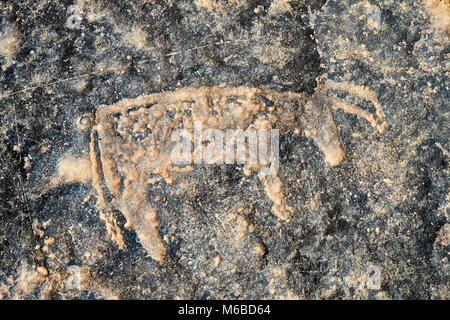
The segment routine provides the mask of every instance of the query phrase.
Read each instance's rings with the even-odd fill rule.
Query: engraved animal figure
[[[97,193],[97,204],[108,231],[120,248],[124,248],[125,244],[115,211],[119,210],[126,218],[125,227],[134,229],[139,240],[150,256],[161,263],[164,262],[166,249],[158,230],[159,223],[156,209],[147,200],[146,192],[149,185],[162,178],[169,184],[176,183],[172,173],[194,169],[190,167],[176,167],[170,156],[174,143],[171,139],[172,131],[181,128],[192,129],[195,121],[201,121],[204,129],[212,128],[217,129],[277,128],[280,134],[303,132],[314,140],[324,154],[327,162],[333,166],[341,164],[347,156],[340,139],[334,119],[334,112],[339,109],[365,119],[382,134],[386,124],[380,122],[384,114],[374,92],[368,88],[347,83],[338,83],[327,80],[318,79],[318,85],[312,97],[304,93],[280,92],[258,88],[217,86],[196,88],[187,87],[172,91],[141,96],[133,99],[126,99],[111,105],[99,107],[92,125],[89,158],[62,159],[59,168],[59,183],[76,181],[65,168],[69,166],[87,171],[84,181],[92,184]],[[272,211],[282,220],[290,220],[294,210],[289,205],[282,192],[282,182],[277,174],[268,176],[258,165],[243,167],[246,173],[256,170],[265,188],[266,193],[273,203]],[[376,116],[333,95],[333,91],[343,91],[372,102],[376,110]]]

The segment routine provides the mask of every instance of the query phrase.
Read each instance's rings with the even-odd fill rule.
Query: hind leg
[[[135,231],[140,242],[151,258],[163,264],[165,259],[166,248],[162,240],[158,229],[159,223],[157,211],[147,200],[147,184],[129,180],[121,197],[113,199],[113,205],[121,211],[127,220],[125,227],[132,229]]]
[[[101,182],[101,170],[98,151],[97,144],[97,137],[94,131],[91,133],[90,154],[90,164],[92,183],[97,192],[97,206],[100,212],[100,218],[105,221],[108,233],[112,238],[118,245],[120,249],[125,248],[125,242],[123,238],[122,231],[119,225],[117,217],[111,205],[107,200],[105,194],[104,189]]]

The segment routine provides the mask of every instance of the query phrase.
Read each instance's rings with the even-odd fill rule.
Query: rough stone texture
[[[331,299],[448,299],[449,254],[448,195],[448,104],[449,32],[432,3],[448,9],[448,1],[289,1],[277,0],[129,1],[77,1],[84,14],[79,30],[66,28],[67,10],[72,1],[0,1],[0,298],[17,298],[228,299],[326,298]],[[337,111],[336,120],[349,158],[340,166],[330,167],[313,141],[303,136],[283,135],[280,141],[280,177],[295,214],[291,222],[283,223],[270,211],[271,204],[255,174],[246,177],[237,165],[202,166],[170,186],[163,181],[148,188],[148,199],[158,210],[162,235],[168,248],[166,264],[161,265],[147,256],[132,230],[125,230],[126,249],[121,250],[111,241],[96,208],[92,187],[82,184],[63,185],[49,190],[45,186],[55,173],[57,160],[66,153],[78,154],[89,151],[89,134],[79,129],[77,122],[82,115],[94,113],[97,106],[148,93],[174,90],[183,87],[228,84],[312,93],[321,74],[335,81],[348,81],[372,88],[385,108],[387,127],[384,134],[376,133],[367,122]],[[67,282],[71,265],[80,266],[81,290],[70,289]],[[381,287],[377,290],[366,287],[373,266],[381,271]],[[366,11],[373,4],[382,12],[379,26]],[[342,95],[347,100],[370,110],[370,104]],[[190,188],[181,188],[188,181]]]

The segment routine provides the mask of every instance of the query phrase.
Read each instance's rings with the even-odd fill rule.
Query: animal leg
[[[278,175],[268,175],[261,171],[257,175],[264,184],[266,195],[272,200],[273,204],[272,209],[273,213],[277,215],[280,219],[288,221],[292,216],[294,211],[292,207],[290,207],[286,199],[282,190],[283,183],[282,182]]]
[[[131,228],[135,231],[139,240],[144,248],[153,259],[163,264],[165,259],[166,248],[162,240],[158,230],[159,222],[156,209],[147,201],[147,196],[146,192],[147,188],[147,184],[141,184],[135,181],[128,183],[122,196],[119,198],[114,199],[113,204],[119,208],[127,220],[126,227]]]
[[[122,233],[122,230],[119,225],[117,217],[111,205],[107,200],[105,194],[101,181],[101,171],[98,152],[97,145],[97,135],[93,132],[91,133],[90,156],[90,164],[92,175],[92,186],[96,189],[97,193],[97,206],[100,212],[100,218],[105,221],[108,233],[112,238],[118,245],[120,249],[125,248],[125,244]]]

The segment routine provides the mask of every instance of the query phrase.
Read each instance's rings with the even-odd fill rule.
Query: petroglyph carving
[[[204,129],[212,128],[221,130],[254,128],[258,129],[277,128],[280,134],[303,132],[314,140],[324,154],[327,162],[333,166],[341,164],[347,156],[340,139],[334,119],[334,112],[339,109],[365,119],[382,134],[386,124],[380,122],[385,116],[373,90],[348,83],[338,83],[320,80],[312,97],[304,93],[280,92],[258,88],[217,86],[196,88],[188,87],[172,91],[141,96],[133,99],[126,99],[111,105],[99,107],[92,127],[89,157],[74,159],[65,158],[60,161],[58,182],[90,182],[97,192],[97,202],[101,217],[105,222],[109,233],[121,249],[126,245],[114,210],[119,210],[126,218],[126,228],[132,228],[149,255],[160,263],[164,262],[166,248],[159,234],[157,210],[147,201],[147,186],[163,178],[169,185],[175,183],[174,173],[195,169],[191,166],[179,167],[171,160],[171,152],[174,146],[171,135],[174,130],[182,128],[192,129],[195,122],[201,121]],[[281,219],[288,221],[294,212],[283,194],[283,183],[278,175],[266,175],[260,165],[244,166],[245,174],[255,170],[264,185],[266,193],[273,203],[272,211]],[[333,91],[342,91],[372,102],[376,110],[376,116],[333,95]],[[72,174],[66,161],[76,161],[78,170],[89,172]]]

